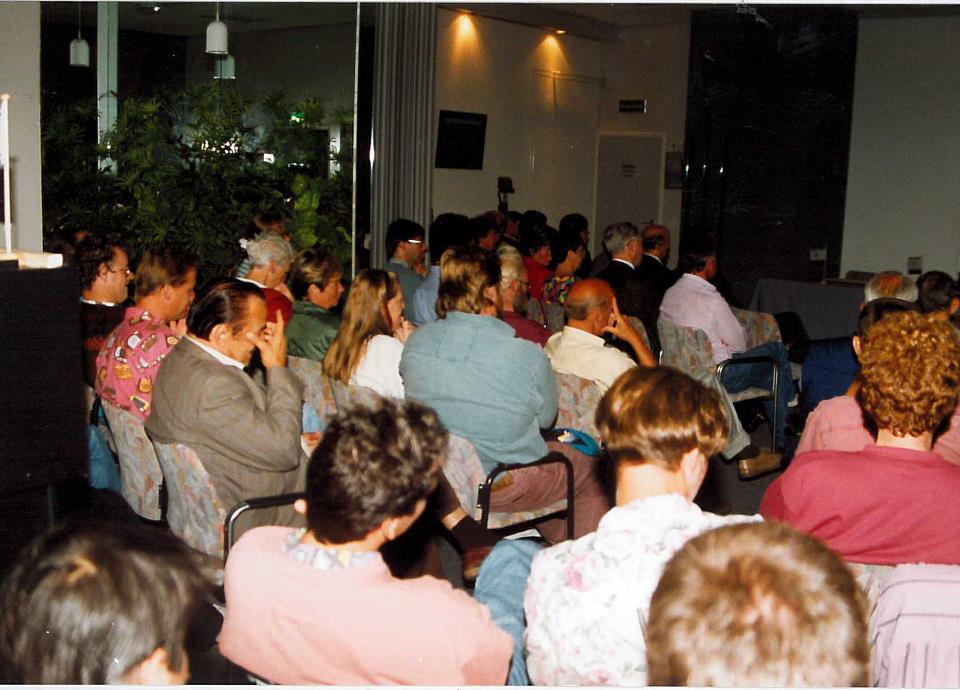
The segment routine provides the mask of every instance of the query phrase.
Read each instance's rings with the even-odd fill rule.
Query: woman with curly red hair
[[[960,337],[953,327],[928,315],[908,312],[890,314],[870,328],[863,339],[857,399],[869,425],[876,429],[876,442],[856,452],[820,451],[798,454],[788,470],[767,489],[759,511],[767,518],[783,521],[820,539],[850,562],[890,565],[915,562],[960,564],[960,543],[956,532],[960,519],[960,469],[931,451],[934,436],[943,430],[957,404],[960,387]]]

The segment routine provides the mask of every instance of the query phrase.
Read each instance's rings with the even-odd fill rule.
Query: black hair
[[[204,340],[208,340],[213,327],[220,324],[229,324],[236,333],[238,328],[247,314],[247,302],[250,297],[264,298],[262,290],[255,284],[233,278],[220,278],[212,282],[198,299],[191,305],[187,317],[188,331],[193,335]]]
[[[425,232],[423,226],[413,221],[401,218],[393,221],[388,227],[386,235],[386,251],[388,259],[393,257],[398,247],[401,242],[416,239],[423,240],[425,237]]]

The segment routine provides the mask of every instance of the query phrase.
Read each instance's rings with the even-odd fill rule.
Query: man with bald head
[[[671,239],[669,231],[665,226],[654,224],[648,224],[641,232],[643,255],[640,263],[636,269],[637,274],[642,282],[652,287],[652,291],[656,297],[657,310],[664,294],[673,284],[676,280],[675,275],[666,265],[669,258],[671,246]]]
[[[642,366],[653,367],[657,365],[656,359],[627,318],[620,314],[613,288],[603,280],[594,278],[575,282],[568,292],[564,306],[567,316],[567,324],[562,331],[551,336],[546,345],[545,350],[555,371],[574,375],[595,381],[604,393],[621,374],[637,365],[630,357],[617,349],[606,345],[602,335],[608,333],[628,343]]]

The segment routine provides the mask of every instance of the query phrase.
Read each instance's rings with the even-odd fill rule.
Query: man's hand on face
[[[276,316],[276,323],[267,323],[262,334],[258,336],[251,333],[246,334],[247,339],[254,343],[261,355],[261,360],[265,368],[284,367],[286,363],[287,349],[287,342],[284,332],[284,324],[281,312],[277,309]]]

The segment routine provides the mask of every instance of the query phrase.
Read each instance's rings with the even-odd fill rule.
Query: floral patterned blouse
[[[563,542],[541,552],[533,562],[525,596],[527,666],[531,681],[538,685],[645,685],[647,668],[644,635],[649,603],[665,564],[684,543],[700,533],[727,524],[762,521],[759,516],[720,516],[705,512],[679,494],[667,494],[639,500],[611,509],[601,520],[597,530],[576,540]]]

